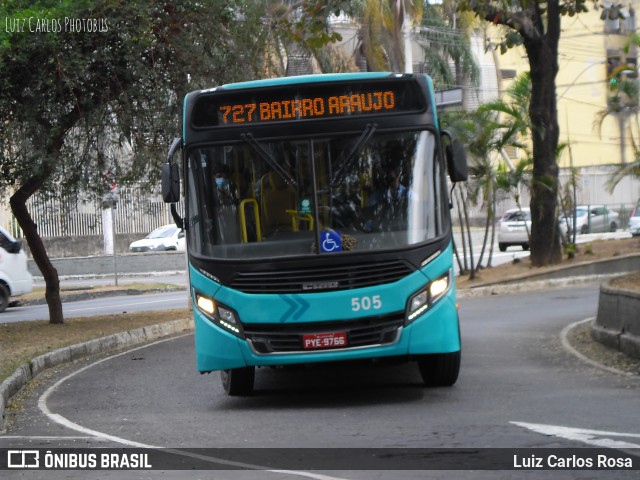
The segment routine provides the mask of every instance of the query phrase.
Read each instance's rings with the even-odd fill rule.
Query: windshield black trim
[[[189,252],[189,262],[196,268],[218,279],[220,284],[229,287],[233,285],[234,278],[239,274],[270,273],[284,272],[293,270],[312,269],[319,267],[348,269],[354,267],[379,263],[394,262],[405,263],[408,267],[408,275],[422,269],[422,262],[439,251],[444,251],[451,244],[451,229],[447,230],[442,236],[411,248],[398,250],[378,252],[360,252],[347,255],[308,255],[296,257],[282,257],[266,259],[262,261],[248,260],[230,260],[206,257]],[[331,290],[340,290],[344,288],[333,288],[314,291],[310,290],[306,291],[302,289],[297,293],[312,293],[325,292]]]

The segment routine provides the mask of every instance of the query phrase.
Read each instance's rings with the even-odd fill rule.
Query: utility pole
[[[402,2],[403,20],[402,27],[404,42],[404,47],[405,73],[413,73],[413,58],[412,51],[411,28],[411,22],[406,8],[403,1]]]

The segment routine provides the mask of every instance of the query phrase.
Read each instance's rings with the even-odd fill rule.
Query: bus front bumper
[[[457,310],[453,295],[447,295],[425,313],[407,325],[399,327],[396,335],[392,337],[388,343],[353,347],[348,345],[344,347],[306,350],[302,346],[294,351],[270,353],[260,353],[245,339],[237,337],[214,324],[194,307],[197,369],[202,373],[251,366],[276,366],[326,362],[372,359],[387,357],[410,357],[416,355],[440,353],[452,353],[460,350],[460,337]]]

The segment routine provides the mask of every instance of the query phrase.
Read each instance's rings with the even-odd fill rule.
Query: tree
[[[422,46],[427,72],[434,78],[434,83],[444,89],[455,88],[462,88],[463,100],[467,94],[466,84],[477,88],[479,82],[480,72],[470,45],[471,33],[476,29],[478,21],[474,19],[471,13],[457,11],[458,0],[446,0],[441,3],[426,1],[424,7],[424,12],[419,34],[416,41]],[[450,62],[454,63],[454,77],[451,83],[451,73]]]
[[[102,172],[109,169],[121,179],[156,181],[169,139],[178,135],[182,98],[188,90],[262,76],[267,62],[263,43],[255,43],[265,31],[263,3],[222,0],[203,2],[195,0],[157,2],[149,0],[130,2],[106,0],[42,0],[35,8],[30,0],[2,2],[0,13],[18,27],[0,31],[0,161],[0,193],[9,192],[11,209],[23,231],[35,262],[44,276],[50,323],[63,323],[58,274],[50,261],[27,206],[28,199],[37,191],[60,192],[86,188],[101,189]],[[302,17],[278,19],[284,35],[317,38],[320,43],[330,37],[325,26],[329,2],[309,0],[296,3]],[[126,147],[133,153],[124,162],[117,153]]]
[[[438,5],[430,5],[428,1],[406,0],[361,0],[353,3],[346,11],[360,22],[358,53],[365,59],[368,71],[405,71],[405,59],[403,31],[406,16],[410,19],[409,23],[414,27],[411,31],[411,36],[422,49],[425,60],[426,72],[432,77],[437,88],[445,89],[461,85],[462,81],[458,77],[465,75],[473,83],[477,83],[479,71],[468,42],[456,28],[454,21],[447,17],[447,10]],[[449,62],[454,64],[456,72],[452,72]]]
[[[614,115],[620,119],[621,133],[621,140],[625,137],[626,133],[623,128],[626,118],[635,118],[635,123],[629,125],[628,129],[634,154],[634,159],[628,163],[621,160],[623,164],[617,165],[608,183],[608,188],[612,192],[621,180],[628,176],[640,178],[640,90],[637,80],[637,66],[623,64],[611,72],[609,79],[610,90],[607,106],[604,110],[598,113],[597,121],[600,128],[607,116]],[[628,54],[631,46],[640,47],[640,35],[633,33],[624,49],[625,54]],[[621,151],[624,156],[624,142],[621,142]],[[635,72],[631,77],[627,77],[627,72]]]
[[[505,159],[505,147],[514,147],[524,150],[529,156],[529,147],[521,141],[529,134],[530,124],[527,113],[531,87],[529,74],[525,73],[520,75],[507,90],[502,98],[482,105],[474,111],[443,115],[442,121],[466,146],[471,159],[469,168],[470,176],[467,186],[470,201],[476,205],[481,197],[487,211],[483,244],[476,268],[481,268],[484,254],[491,233],[490,251],[487,266],[491,267],[491,257],[495,236],[495,213],[496,195],[499,190],[503,190],[519,202],[520,187],[527,185],[519,179],[524,178],[526,164],[515,165],[506,157],[508,167],[498,163],[500,159]],[[510,189],[513,179],[515,190]]]
[[[559,136],[555,79],[558,71],[558,47],[560,36],[561,17],[587,11],[586,0],[534,0],[509,0],[502,2],[491,0],[465,0],[459,8],[473,11],[481,18],[494,24],[506,26],[509,32],[500,46],[502,50],[518,45],[523,45],[528,56],[531,76],[531,97],[529,105],[529,115],[531,122],[531,131],[533,167],[531,210],[532,221],[531,244],[531,262],[535,267],[561,262],[560,240],[557,227],[558,169],[556,158]]]
[[[335,42],[341,40],[341,36],[330,28],[329,20],[332,15],[338,16],[342,11],[350,11],[349,0],[256,0],[252,2],[256,9],[263,12],[262,26],[252,49],[260,51],[265,61],[264,76],[285,76],[293,58],[300,57],[315,62],[315,66],[322,72],[348,71],[353,69],[353,65],[345,53],[334,46]]]

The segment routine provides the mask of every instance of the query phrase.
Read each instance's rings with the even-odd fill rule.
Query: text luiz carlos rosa
[[[587,469],[591,468],[596,469],[634,469],[632,457],[613,456],[609,456],[602,454],[591,456],[586,451],[585,456],[576,455],[564,456],[552,454],[546,455],[513,455],[513,468],[534,469],[538,468],[543,469]]]

